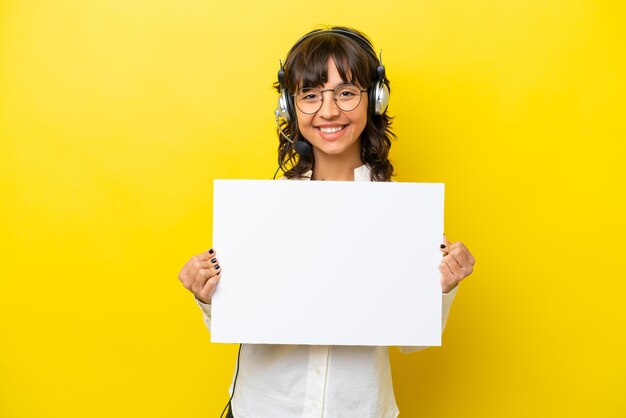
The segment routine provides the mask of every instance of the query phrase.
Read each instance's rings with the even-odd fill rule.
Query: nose
[[[325,119],[331,119],[338,116],[340,112],[340,110],[337,105],[334,99],[334,91],[325,91],[322,93],[323,97],[322,104],[318,112],[321,117]]]

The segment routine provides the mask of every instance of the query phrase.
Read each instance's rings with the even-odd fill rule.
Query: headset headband
[[[324,35],[328,33],[335,33],[351,39],[360,42],[371,55],[382,63],[381,58],[377,56],[372,44],[369,40],[362,36],[358,34],[344,29],[336,28],[330,28],[328,29],[319,29],[308,33],[303,36],[292,46],[288,52],[287,57],[289,57],[293,50],[302,43],[306,40],[310,38]],[[382,51],[381,54],[382,57]]]

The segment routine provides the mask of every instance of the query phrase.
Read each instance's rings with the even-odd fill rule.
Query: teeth
[[[334,133],[339,131],[343,129],[343,126],[339,126],[341,127],[321,127],[319,128],[321,132],[326,133]]]

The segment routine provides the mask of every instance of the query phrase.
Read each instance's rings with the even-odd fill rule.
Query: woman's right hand
[[[217,259],[215,250],[211,249],[193,257],[184,265],[179,274],[178,277],[186,289],[193,293],[196,298],[203,303],[210,304],[212,296],[220,279],[221,268]]]

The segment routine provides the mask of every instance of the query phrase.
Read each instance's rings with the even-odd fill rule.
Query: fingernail
[[[216,265],[215,268],[217,270],[221,267],[218,265]]]
[[[445,244],[441,244],[440,247],[442,249],[443,249],[447,246]]]
[[[217,261],[216,258],[214,258],[210,260],[213,264],[214,263]]]
[[[209,254],[214,254],[214,250],[212,248],[209,250]]]

